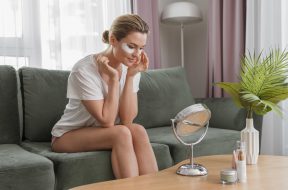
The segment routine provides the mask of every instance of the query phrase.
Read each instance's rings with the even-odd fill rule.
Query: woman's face
[[[121,62],[125,65],[129,67],[138,62],[141,54],[146,44],[147,36],[147,34],[145,34],[138,32],[132,32],[124,38],[119,41],[116,42],[114,46],[114,54],[116,59]]]

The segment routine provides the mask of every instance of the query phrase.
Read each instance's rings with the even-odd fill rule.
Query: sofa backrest
[[[14,143],[18,144],[20,141],[20,129],[19,120],[18,103],[18,99],[17,94],[18,96],[17,74],[15,69],[13,67],[9,66],[0,65],[0,144],[14,144]]]
[[[32,68],[25,67],[19,70],[23,103],[24,125],[24,138],[33,141],[50,141],[51,135],[51,130],[54,125],[61,117],[68,101],[66,97],[67,82],[69,74],[69,71],[60,71]],[[138,111],[138,116],[134,121],[141,124],[147,128],[171,125],[170,119],[174,118],[177,113],[184,108],[194,103],[194,101],[191,95],[189,86],[186,80],[185,71],[181,68],[172,68],[168,69],[163,69],[147,71],[142,73],[140,83],[140,89],[138,93],[138,102],[139,106]]]
[[[210,110],[211,112],[210,126],[209,127],[225,129],[236,130],[240,131],[244,129],[246,124],[246,121],[247,111],[244,109],[236,106],[233,100],[229,97],[215,98],[216,97],[212,98],[196,98],[195,101],[201,103],[205,104]],[[253,114],[254,123],[254,127],[259,131],[263,130],[262,129],[262,122],[263,116],[260,116],[256,114]]]
[[[176,114],[185,108],[194,103],[186,77],[185,70],[179,67],[172,68],[152,70],[142,73],[141,78],[138,95],[138,114],[134,122],[141,124],[146,128],[150,128],[171,125],[171,119],[175,118]]]
[[[67,82],[69,74],[69,71],[62,71],[50,70],[34,68],[25,67],[20,69],[19,70],[23,106],[24,134],[24,138],[33,141],[51,141],[51,130],[55,123],[59,120],[63,113],[65,107],[68,101],[66,97]]]

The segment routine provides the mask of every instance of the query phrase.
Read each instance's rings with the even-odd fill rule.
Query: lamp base
[[[185,165],[182,165],[177,169],[176,173],[180,175],[189,176],[204,176],[208,174],[208,170],[203,166],[199,164],[192,164],[194,165],[188,164],[183,164]]]

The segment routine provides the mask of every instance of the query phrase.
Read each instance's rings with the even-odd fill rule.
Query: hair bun
[[[102,41],[105,43],[109,44],[109,31],[107,30],[105,30],[102,35]]]

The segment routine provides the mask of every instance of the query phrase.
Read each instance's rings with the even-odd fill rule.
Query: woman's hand
[[[117,70],[112,67],[107,63],[109,63],[109,59],[105,56],[99,55],[96,60],[96,62],[97,62],[100,73],[100,74],[108,76],[109,80],[111,79],[114,80],[119,80],[119,75]]]
[[[147,69],[149,65],[149,60],[147,54],[143,51],[138,58],[138,59],[135,64],[134,64],[130,67],[128,68],[127,75],[129,76],[133,76],[137,74],[138,72],[142,72],[146,70],[147,70]]]

